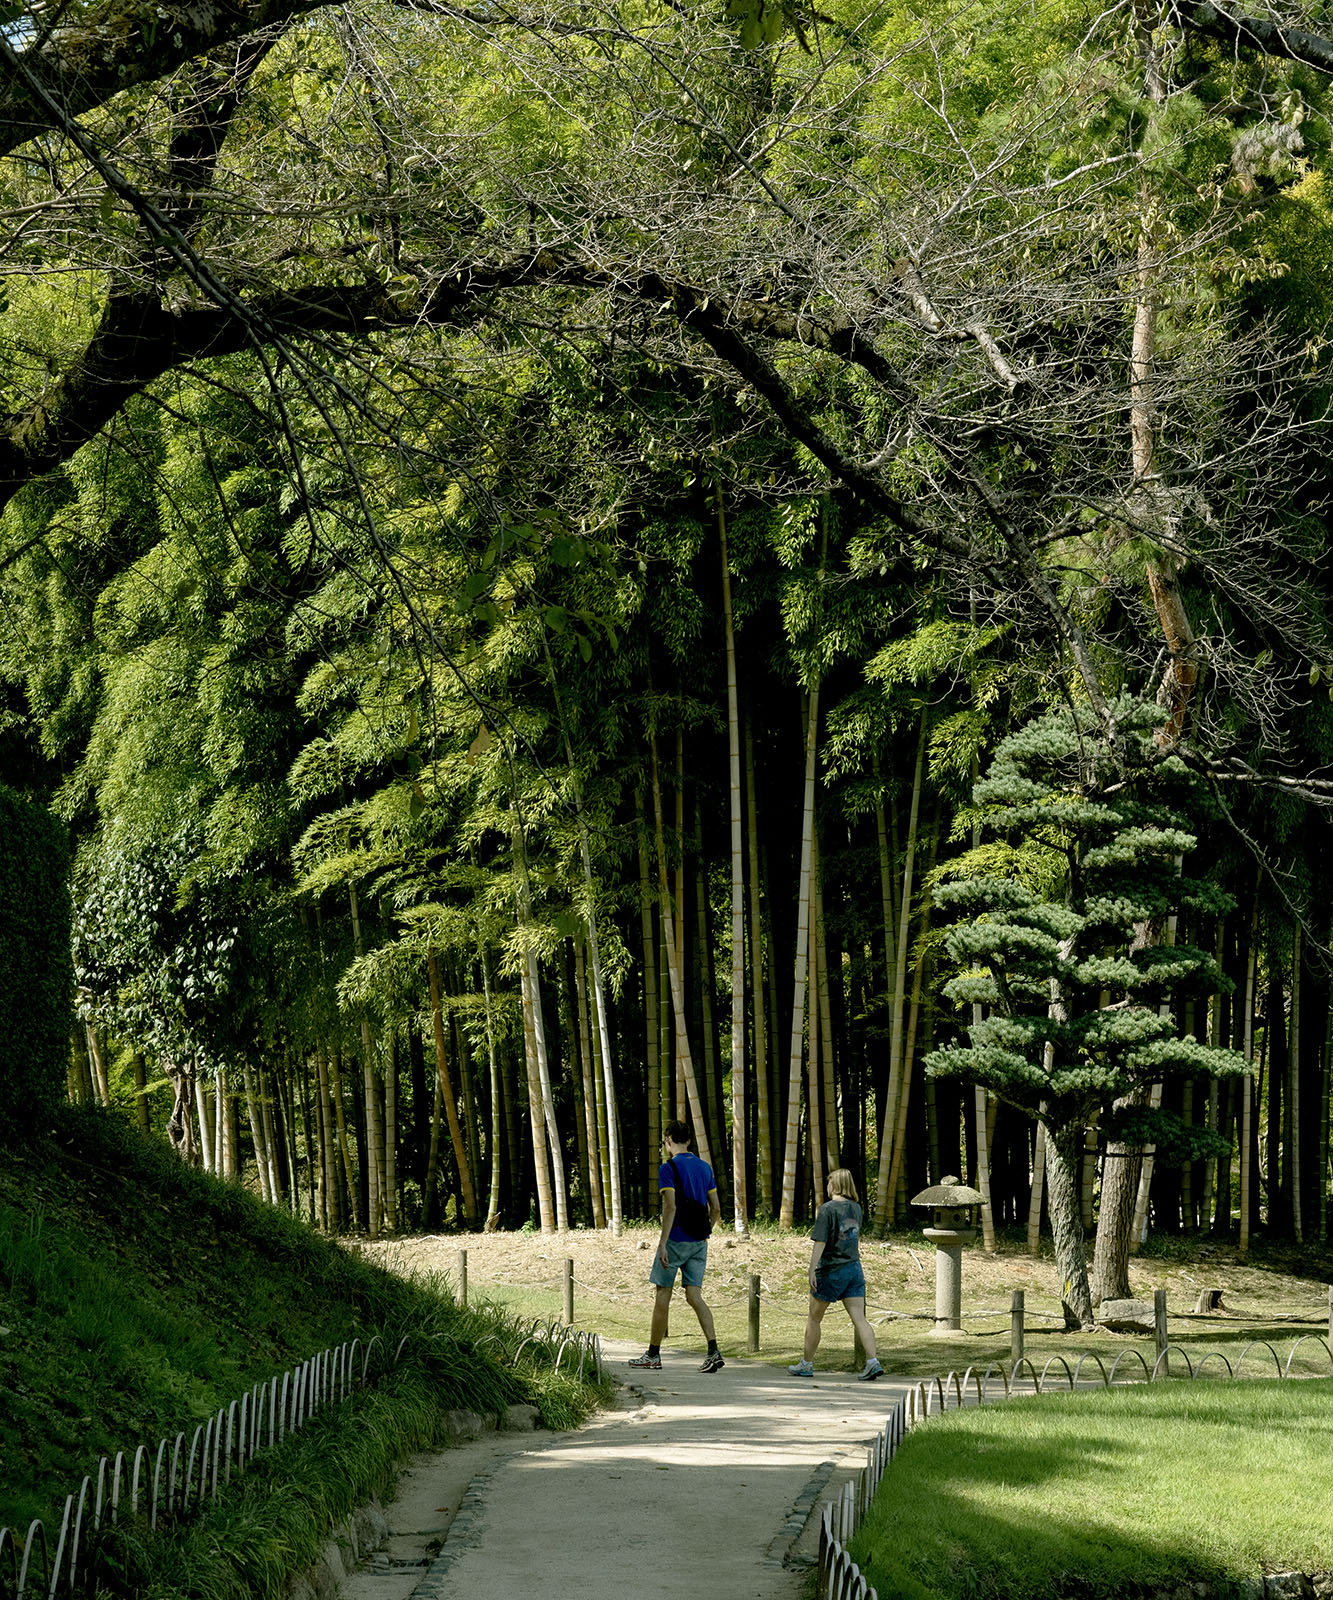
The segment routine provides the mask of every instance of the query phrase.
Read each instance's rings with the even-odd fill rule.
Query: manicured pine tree
[[[1221,916],[1233,903],[1220,886],[1188,876],[1181,867],[1196,841],[1190,818],[1202,818],[1206,800],[1179,757],[1163,754],[1151,737],[1165,715],[1158,707],[1123,697],[1114,709],[1116,736],[1109,745],[1094,714],[1082,708],[1053,710],[1005,740],[974,795],[982,831],[996,837],[960,857],[952,880],[936,889],[937,903],[969,917],[946,934],[946,951],[959,970],[944,992],[960,1008],[980,1004],[985,1012],[966,1029],[968,1040],[935,1050],[925,1060],[929,1076],[966,1078],[1038,1118],[1045,1129],[1050,1208],[1067,1325],[1088,1325],[1093,1319],[1077,1181],[1085,1129],[1098,1112],[1102,1129],[1136,1142],[1167,1142],[1183,1134],[1169,1112],[1112,1112],[1115,1100],[1172,1073],[1220,1077],[1244,1074],[1244,1056],[1179,1035],[1172,1003],[1217,991],[1227,982],[1211,954],[1187,944],[1162,945],[1147,938],[1149,928],[1177,912]]]

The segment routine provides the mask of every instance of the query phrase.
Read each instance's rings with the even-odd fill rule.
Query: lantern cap
[[[983,1202],[983,1195],[976,1189],[964,1184],[955,1176],[947,1176],[941,1182],[922,1191],[908,1202],[914,1206],[953,1207],[978,1205]]]

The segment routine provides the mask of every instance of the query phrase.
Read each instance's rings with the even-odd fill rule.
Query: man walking
[[[701,1293],[706,1268],[708,1235],[722,1217],[712,1168],[689,1150],[690,1132],[685,1123],[673,1120],[666,1125],[663,1147],[665,1157],[659,1169],[662,1216],[660,1237],[649,1280],[655,1287],[649,1347],[643,1355],[628,1361],[631,1368],[661,1370],[660,1346],[668,1326],[669,1307],[678,1270],[681,1275],[685,1298],[698,1319],[708,1347],[700,1372],[717,1373],[725,1364],[717,1346],[713,1316]]]

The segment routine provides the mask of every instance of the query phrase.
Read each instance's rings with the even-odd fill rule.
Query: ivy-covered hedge
[[[23,1129],[52,1109],[63,1097],[72,1017],[71,911],[67,882],[68,848],[64,826],[46,810],[0,785],[0,1131]]]

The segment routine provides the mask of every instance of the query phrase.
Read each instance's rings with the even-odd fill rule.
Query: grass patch
[[[1322,1571],[1333,1568],[1333,1533],[1328,1516],[1333,1435],[1333,1380],[1306,1382],[1194,1382],[1011,1401],[999,1406],[951,1412],[908,1435],[850,1549],[879,1594],[911,1600],[1044,1600],[1138,1594],[1193,1582],[1232,1586],[1268,1570]]]
[[[516,1400],[535,1404],[548,1427],[572,1427],[605,1393],[552,1366],[552,1353],[530,1348],[516,1367],[513,1356],[525,1329],[483,1310],[460,1310],[440,1277],[409,1281],[238,1189],[188,1169],[113,1113],[72,1108],[57,1115],[46,1137],[0,1152],[0,1524],[22,1532],[38,1517],[54,1538],[63,1501],[103,1457],[188,1431],[246,1390],[333,1345],[378,1334],[390,1353],[408,1333],[410,1359],[249,1467],[204,1515],[159,1541],[124,1525],[107,1551],[109,1592],[130,1595],[278,1595],[287,1574],[318,1549],[332,1521],[386,1487],[398,1460],[443,1438],[443,1416],[451,1407],[491,1413]]]

